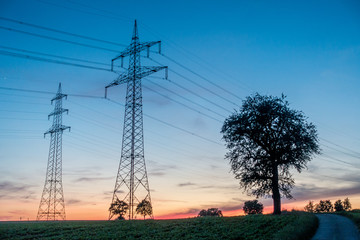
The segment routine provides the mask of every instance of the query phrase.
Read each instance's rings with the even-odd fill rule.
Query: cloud
[[[187,201],[176,200],[168,199],[153,199],[154,202],[168,202],[183,203],[187,203]]]
[[[179,187],[193,186],[196,185],[195,183],[187,182],[185,183],[180,183],[176,185]]]
[[[161,171],[151,171],[150,173],[149,171],[149,176],[162,176],[166,175],[166,173]]]
[[[113,179],[113,177],[83,177],[79,178],[73,181],[76,182],[88,182],[101,181],[111,179]]]
[[[10,182],[4,182],[0,183],[0,190],[3,192],[10,192],[12,193],[21,192],[28,189],[29,185],[25,185],[17,184]]]
[[[331,198],[341,196],[345,197],[350,196],[355,194],[359,194],[360,190],[360,183],[357,183],[350,186],[344,187],[317,187],[316,185],[312,184],[301,184],[297,186],[294,187],[292,195],[294,196],[295,200],[303,200],[320,199]]]
[[[26,184],[6,181],[2,182],[0,182],[0,199],[15,199],[13,198],[24,200],[36,199],[35,192],[31,191],[31,189],[35,186]]]
[[[176,165],[162,164],[160,164],[154,161],[149,161],[149,164],[150,162],[152,168],[149,169],[149,175],[152,176],[162,176],[166,175],[167,171],[171,169],[176,169],[177,167]]]
[[[193,125],[194,127],[204,129],[206,128],[206,124],[204,120],[202,118],[198,117],[194,120]]]
[[[66,201],[66,205],[75,205],[81,203],[83,203],[83,201],[75,199],[70,199]]]

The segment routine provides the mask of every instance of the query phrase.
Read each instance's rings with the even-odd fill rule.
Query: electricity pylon
[[[48,134],[50,134],[51,138],[48,159],[47,170],[44,187],[37,215],[37,220],[45,220],[49,221],[62,220],[66,220],[65,211],[65,207],[62,182],[62,134],[64,130],[69,129],[70,131],[70,127],[62,125],[62,115],[64,112],[68,112],[68,109],[62,109],[62,99],[68,95],[62,94],[61,85],[60,82],[56,96],[51,100],[51,104],[55,101],[54,111],[49,114],[48,118],[53,117],[53,122],[52,126],[48,131],[44,133],[44,137]]]
[[[149,56],[149,48],[154,45],[158,44],[160,54],[160,41],[148,42],[140,43],[138,33],[136,19],[135,22],[131,44],[118,56],[112,60],[112,64],[117,59],[121,58],[121,66],[123,66],[123,58],[129,56],[129,64],[127,72],[120,74],[118,78],[105,87],[105,98],[107,94],[107,88],[126,83],[127,87],[125,110],[123,133],[121,157],[115,185],[113,193],[112,204],[120,200],[128,204],[129,209],[127,218],[132,219],[136,218],[136,207],[143,199],[151,203],[150,192],[145,162],[144,153],[143,123],[142,100],[142,94],[141,79],[153,73],[168,68],[164,66],[159,67],[155,66],[140,66],[140,52],[146,49]],[[109,220],[115,215],[110,211],[109,216]],[[152,214],[150,217],[153,218]]]

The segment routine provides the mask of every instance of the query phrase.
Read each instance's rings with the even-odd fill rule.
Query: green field
[[[212,217],[170,220],[120,221],[75,221],[53,222],[0,222],[0,239],[195,239],[268,239],[299,239],[304,240],[309,239],[316,230],[318,223],[317,219],[313,214],[295,213],[280,216],[266,215],[259,215],[236,217]]]

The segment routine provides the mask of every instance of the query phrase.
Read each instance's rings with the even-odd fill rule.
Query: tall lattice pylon
[[[62,220],[66,220],[65,211],[65,207],[62,182],[62,134],[64,130],[69,129],[70,131],[70,127],[62,125],[62,114],[69,111],[62,108],[62,99],[68,95],[62,94],[61,84],[60,82],[56,96],[51,101],[52,104],[55,100],[55,106],[54,111],[49,114],[47,118],[53,117],[53,122],[52,126],[48,131],[44,133],[44,138],[46,134],[50,134],[51,138],[48,159],[47,169],[44,187],[37,215],[37,220],[45,220],[49,221]]]
[[[158,44],[160,53],[160,41],[139,43],[139,40],[136,19],[131,44],[117,57],[112,60],[112,63],[119,58],[121,59],[121,65],[123,65],[123,58],[129,56],[129,64],[127,72],[120,74],[118,78],[106,86],[105,90],[110,87],[121,84],[126,83],[127,87],[125,110],[123,133],[121,157],[115,185],[113,193],[112,204],[119,200],[124,202],[129,206],[128,219],[136,219],[136,211],[137,204],[143,200],[147,201],[151,204],[150,192],[145,162],[144,153],[143,123],[142,100],[142,94],[141,79],[153,73],[168,68],[163,66],[161,67],[147,66],[142,67],[140,64],[140,51],[146,50],[149,55],[149,48],[154,45]],[[115,215],[110,211],[109,216],[109,221]]]

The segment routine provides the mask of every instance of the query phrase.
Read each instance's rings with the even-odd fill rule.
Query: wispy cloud
[[[177,184],[178,187],[182,187],[193,186],[197,185],[197,184],[190,182],[184,182],[186,183],[181,183]]]
[[[34,187],[35,186],[26,184],[13,182],[5,181],[4,182],[0,182],[0,199],[20,199],[26,201],[32,199],[36,199],[35,192],[30,189]]]
[[[79,178],[73,181],[76,182],[89,182],[100,181],[112,179],[112,177],[83,177]]]
[[[167,174],[168,170],[172,169],[176,169],[177,167],[176,165],[166,164],[160,164],[157,162],[153,161],[149,161],[152,167],[149,169],[149,173],[147,173],[151,176],[161,176],[161,177]]]
[[[70,205],[83,204],[84,202],[80,200],[76,199],[68,199],[70,200],[66,200],[66,205]]]
[[[360,193],[360,183],[357,183],[352,185],[344,187],[338,186],[340,187],[317,187],[316,185],[312,184],[302,184],[294,187],[293,194],[294,198],[297,200],[305,200],[318,199],[323,198],[321,199],[337,197],[341,196],[346,197],[356,194]]]

